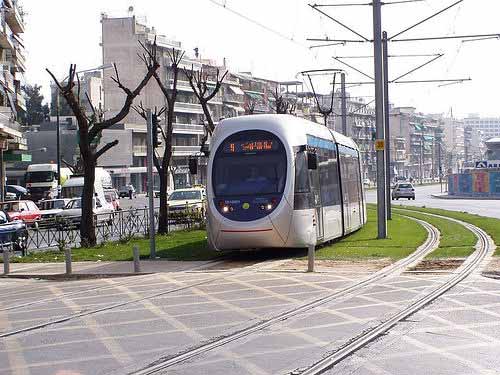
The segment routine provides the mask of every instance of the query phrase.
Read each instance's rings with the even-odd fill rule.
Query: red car
[[[34,202],[29,200],[22,200],[18,201],[12,201],[0,203],[2,211],[6,211],[12,220],[21,220],[28,224],[33,224],[40,220],[41,216],[41,212]]]

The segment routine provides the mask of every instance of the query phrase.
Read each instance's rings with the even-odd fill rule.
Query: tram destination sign
[[[258,140],[240,141],[232,142],[226,142],[223,149],[225,153],[232,153],[265,152],[274,151],[278,149],[278,143],[270,139],[260,139]]]

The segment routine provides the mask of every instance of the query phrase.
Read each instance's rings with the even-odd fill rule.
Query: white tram
[[[352,140],[321,125],[289,115],[251,115],[223,120],[218,124],[211,140],[211,150],[208,164],[207,203],[207,232],[210,246],[218,250],[264,248],[296,248],[319,244],[343,236],[360,228],[366,223],[366,207],[362,181],[359,149]]]

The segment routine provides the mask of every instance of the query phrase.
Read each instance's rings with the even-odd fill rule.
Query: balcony
[[[244,102],[244,98],[243,95],[231,94],[224,94],[223,97],[223,101],[226,102],[232,103],[236,103],[240,104]]]
[[[10,8],[5,8],[6,10],[6,20],[8,23],[13,32],[17,34],[22,33],[24,33],[24,21],[20,13],[19,9],[17,5],[17,1],[13,1],[13,6]]]
[[[184,113],[204,114],[202,108],[200,104],[192,103],[176,102],[175,105],[175,112]]]
[[[14,49],[14,47],[11,36],[12,36],[12,32],[10,28],[5,21],[5,20],[2,19],[0,23],[0,47],[10,50]]]
[[[196,146],[172,146],[173,154],[175,156],[189,156],[200,152],[200,146],[198,145]]]
[[[19,92],[17,92],[16,95],[16,100],[17,106],[23,110],[24,111],[26,111],[26,102],[24,96]]]
[[[14,78],[12,74],[11,74],[9,70],[3,70],[4,79],[5,85],[6,88],[13,93],[15,90],[14,82]]]
[[[173,133],[176,134],[200,134],[200,135],[204,134],[204,126],[202,125],[196,124],[192,124],[174,123],[173,126]]]
[[[146,33],[146,38],[149,42],[153,43],[156,38],[156,42],[159,47],[180,49],[181,48],[181,44],[180,42],[171,40],[161,35],[157,35],[152,33],[148,33],[147,35]]]
[[[133,145],[133,155],[136,156],[146,156],[147,154],[147,145],[142,145]]]

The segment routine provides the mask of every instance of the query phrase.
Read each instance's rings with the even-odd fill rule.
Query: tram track
[[[436,249],[439,244],[440,233],[434,226],[422,220],[410,217],[408,218],[422,225],[428,231],[428,236],[425,242],[414,252],[407,257],[391,265],[386,267],[370,276],[345,288],[305,303],[243,329],[212,340],[174,355],[161,359],[129,374],[142,375],[154,374],[193,358],[201,355],[262,330],[274,324],[291,318],[325,304],[334,300],[349,296],[376,282],[381,280],[387,277],[395,275],[418,262],[428,254]]]
[[[9,311],[16,310],[21,308],[34,306],[39,305],[50,302],[56,301],[60,299],[77,296],[88,292],[101,291],[118,287],[123,286],[132,286],[136,284],[145,278],[152,275],[149,273],[136,275],[132,274],[126,277],[133,279],[132,280],[115,283],[107,285],[99,286],[95,286],[71,292],[62,293],[56,296],[51,297],[29,302],[18,304],[17,305],[0,308],[0,312],[5,311]],[[214,260],[180,271],[175,272],[189,272],[197,270],[206,266],[217,264],[224,260]]]
[[[307,368],[293,372],[302,375],[314,375],[321,374],[329,370],[333,367],[388,331],[400,322],[412,315],[431,303],[479,269],[484,260],[494,251],[495,245],[485,231],[471,224],[455,219],[444,216],[426,213],[423,214],[453,221],[458,223],[464,226],[475,234],[478,239],[475,252],[469,256],[459,269],[458,273],[451,276],[446,281],[406,307],[396,312],[376,326],[372,327],[350,340],[344,345]]]
[[[250,271],[268,262],[264,261],[236,270],[238,271],[230,271],[189,284],[178,287],[160,291],[160,292],[150,294],[143,297],[136,298],[126,301],[119,302],[99,308],[88,310],[84,310],[80,312],[68,315],[30,326],[17,329],[5,332],[0,332],[0,338],[5,338],[33,331],[63,323],[79,318],[115,309],[121,307],[126,306],[170,294],[189,289],[195,287],[209,284],[227,277],[236,275]]]

